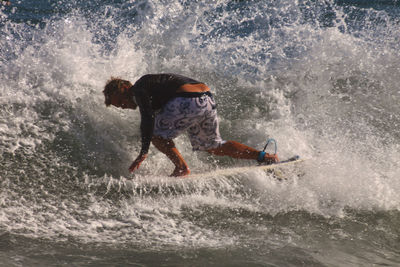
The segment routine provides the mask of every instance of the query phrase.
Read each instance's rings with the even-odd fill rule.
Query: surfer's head
[[[105,104],[107,107],[111,105],[121,108],[126,109],[124,108],[136,109],[137,105],[134,100],[133,93],[129,90],[132,86],[131,82],[118,78],[112,77],[107,82],[104,88],[103,93],[105,97]]]

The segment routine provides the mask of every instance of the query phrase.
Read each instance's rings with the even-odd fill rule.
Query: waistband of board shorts
[[[176,97],[193,98],[205,96],[206,95],[212,97],[212,93],[209,91],[205,91],[207,92],[180,92],[175,94],[175,98]]]

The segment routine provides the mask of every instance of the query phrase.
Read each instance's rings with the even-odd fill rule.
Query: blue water
[[[400,77],[400,1],[182,1],[140,0],[122,1],[35,1],[21,0],[0,7],[0,265],[5,266],[294,266],[399,266],[400,179]],[[279,181],[274,174],[256,171],[227,176],[217,174],[201,178],[181,180],[166,177],[174,168],[166,157],[152,147],[149,156],[135,175],[130,175],[127,168],[140,149],[139,112],[105,107],[102,92],[105,82],[112,76],[120,76],[133,82],[145,73],[176,72],[203,81],[212,88],[216,97],[223,139],[239,141],[262,150],[267,138],[276,138],[282,160],[298,153],[306,161],[281,171]],[[247,166],[251,163],[192,151],[187,136],[176,138],[176,143],[194,173],[234,166]]]

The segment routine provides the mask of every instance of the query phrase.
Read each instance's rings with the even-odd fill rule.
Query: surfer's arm
[[[141,134],[141,139],[142,145],[141,150],[137,158],[133,162],[129,169],[130,173],[139,168],[140,164],[146,159],[150,145],[153,134],[154,126],[154,119],[155,115],[153,110],[151,106],[150,98],[147,93],[141,90],[137,90],[135,93],[135,98],[140,111],[141,117],[141,122],[140,126]]]

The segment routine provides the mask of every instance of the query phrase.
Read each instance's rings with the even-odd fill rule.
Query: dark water
[[[400,5],[399,1],[212,1],[77,1],[21,0],[0,8],[0,266],[380,266],[400,266],[400,172],[400,77]],[[175,72],[203,81],[211,87],[217,97],[222,137],[239,141],[261,149],[267,137],[275,137],[281,159],[298,153],[307,161],[283,172],[285,180],[279,181],[270,174],[257,171],[228,176],[214,176],[185,180],[167,178],[174,168],[164,155],[153,149],[132,181],[127,168],[140,149],[138,112],[105,108],[101,90],[111,74],[134,81],[144,73]],[[175,140],[194,173],[221,167],[244,165],[249,163],[192,152],[187,138],[183,136]]]

